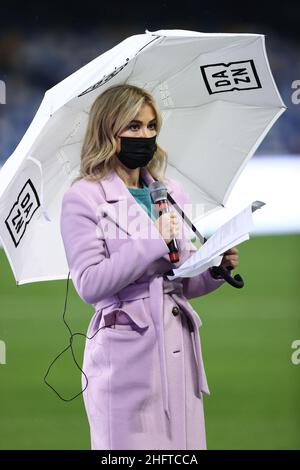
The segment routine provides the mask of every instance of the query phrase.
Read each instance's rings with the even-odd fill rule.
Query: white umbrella
[[[168,152],[169,163],[166,175],[179,180],[190,194],[192,202],[202,204],[204,215],[224,205],[240,173],[270,128],[286,108],[280,97],[272,76],[265,51],[264,34],[211,34],[180,30],[161,30],[132,36],[98,57],[47,91],[37,113],[23,138],[0,172],[0,237],[17,283],[22,284],[38,281],[67,278],[68,270],[59,224],[62,196],[78,173],[81,144],[85,133],[90,108],[97,96],[110,86],[125,83],[141,86],[153,94],[162,112],[164,124],[158,141]]]

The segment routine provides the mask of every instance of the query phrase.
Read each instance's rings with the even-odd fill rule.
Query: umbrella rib
[[[133,74],[135,70],[135,67],[141,51],[146,47],[153,43],[154,42],[163,42],[165,38],[166,37],[162,37],[158,36],[156,37],[148,43],[143,46],[135,55],[133,58],[134,62],[134,64],[130,73],[124,83],[130,83],[130,79]]]
[[[223,102],[231,104],[235,104],[237,105],[250,107],[258,109],[260,108],[263,109],[270,109],[274,110],[278,109],[286,109],[286,106],[269,106],[265,105],[261,106],[250,104],[237,102],[235,101],[229,101],[222,99],[215,99],[215,100],[200,104],[199,105],[189,106],[164,107],[160,107],[161,111],[179,110],[182,109],[182,110],[187,109],[195,109],[200,108],[204,106],[209,105],[216,102]]]
[[[161,43],[165,38],[165,36],[155,36],[154,39],[153,39],[142,47],[135,55],[135,58],[145,47],[149,46],[152,42],[158,41],[156,40],[161,40]]]

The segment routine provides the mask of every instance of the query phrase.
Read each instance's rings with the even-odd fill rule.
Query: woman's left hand
[[[222,265],[225,269],[229,266],[231,266],[233,269],[237,267],[239,263],[239,259],[238,250],[236,247],[232,247],[224,253],[223,258],[221,262],[221,267]]]

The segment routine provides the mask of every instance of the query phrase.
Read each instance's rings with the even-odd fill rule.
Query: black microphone
[[[160,181],[153,181],[149,186],[150,195],[152,200],[156,207],[158,211],[158,217],[164,213],[170,211],[167,195],[167,189],[165,185]],[[169,249],[169,258],[172,263],[179,262],[179,253],[176,239],[172,239],[167,245]]]

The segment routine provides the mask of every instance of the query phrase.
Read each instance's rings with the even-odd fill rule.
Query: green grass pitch
[[[300,366],[292,363],[292,342],[300,338],[300,235],[255,236],[239,246],[240,266],[234,271],[244,276],[245,288],[238,290],[226,284],[215,292],[190,301],[201,317],[203,324],[200,331],[205,364],[211,395],[204,397],[208,449],[300,449]],[[0,364],[0,449],[90,449],[89,429],[81,396],[70,403],[62,401],[44,383],[43,378],[50,362],[68,343],[68,332],[62,320],[66,288],[66,281],[41,282],[17,287],[4,251],[0,249],[0,339],[6,344],[6,364]],[[64,355],[49,376],[50,381],[66,399],[80,392],[80,373],[74,364],[70,352]],[[66,318],[73,331],[85,332],[93,312],[93,307],[84,303],[78,296],[70,280]],[[79,362],[82,358],[84,337],[75,336],[74,347]]]

